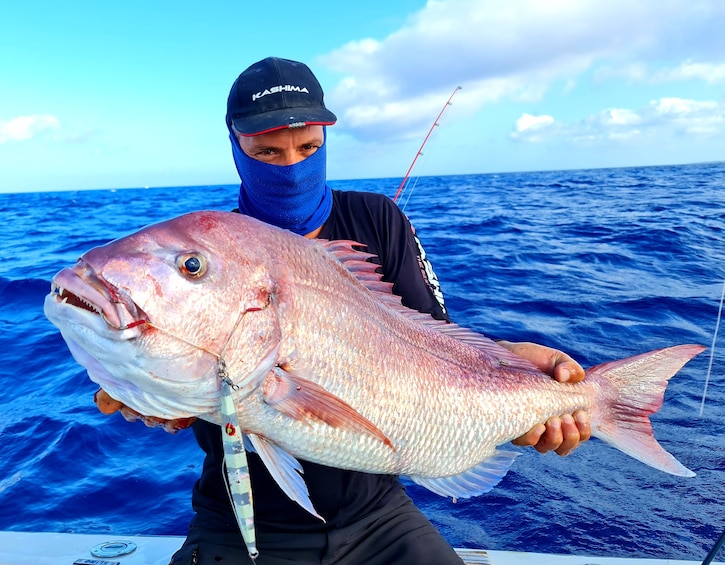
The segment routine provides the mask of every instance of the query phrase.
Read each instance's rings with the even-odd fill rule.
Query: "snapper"
[[[678,345],[591,367],[581,383],[558,383],[525,360],[479,334],[404,308],[355,242],[310,240],[232,212],[200,211],[159,223],[84,253],[76,265],[59,271],[45,300],[45,315],[58,327],[75,359],[108,395],[145,416],[163,420],[200,418],[222,425],[225,437],[242,431],[248,450],[256,450],[285,493],[315,515],[296,458],[356,471],[404,475],[442,496],[469,497],[489,491],[505,474],[517,454],[496,449],[551,417],[583,409],[589,411],[593,435],[652,467],[681,477],[694,475],[655,441],[649,417],[660,408],[668,380],[704,346]],[[244,451],[238,442],[227,454],[228,468],[244,470]]]

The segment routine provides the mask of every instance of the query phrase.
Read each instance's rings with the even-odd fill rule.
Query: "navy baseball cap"
[[[325,107],[323,90],[315,76],[305,64],[281,58],[270,57],[253,64],[241,73],[232,86],[228,99],[226,120],[240,133],[247,136],[257,135],[280,129],[317,125],[333,125],[337,120],[336,116]]]

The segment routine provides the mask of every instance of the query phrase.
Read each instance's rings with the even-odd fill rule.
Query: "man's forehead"
[[[296,145],[324,141],[324,131],[322,126],[306,126],[301,128],[285,129],[277,130],[253,136],[245,136],[238,134],[237,137],[240,143],[247,146],[264,147],[274,147],[282,145],[288,145],[293,142]]]

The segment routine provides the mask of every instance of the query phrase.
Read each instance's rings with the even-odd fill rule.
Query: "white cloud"
[[[662,98],[662,99],[650,101],[649,109],[652,121],[669,124],[678,131],[697,136],[713,136],[725,132],[725,104],[712,101],[699,101],[676,98]]]
[[[520,132],[531,129],[539,129],[542,127],[546,127],[554,122],[554,118],[548,115],[534,116],[529,114],[525,114],[516,122],[516,130]]]
[[[577,122],[566,123],[555,121],[552,116],[532,116],[525,113],[516,123],[514,129],[510,134],[510,138],[520,141],[533,143],[540,142],[555,138],[567,140],[574,143],[587,142],[591,143],[612,142],[628,142],[637,138],[646,137],[662,139],[667,136],[676,136],[685,135],[705,138],[725,134],[725,104],[714,101],[701,101],[678,98],[660,98],[637,110],[618,108],[606,109]]]
[[[720,64],[687,61],[671,69],[655,73],[652,80],[659,82],[688,81],[694,79],[702,80],[710,84],[725,83],[725,63],[718,63]]]
[[[55,116],[49,115],[33,115],[31,116],[20,116],[12,119],[6,122],[0,122],[0,143],[28,140],[51,129],[56,129],[60,127],[60,122]]]
[[[402,28],[384,38],[353,41],[321,58],[322,64],[342,75],[339,84],[328,92],[328,100],[341,117],[338,128],[359,138],[404,137],[408,132],[418,136],[429,125],[430,117],[458,84],[464,87],[456,102],[462,109],[458,116],[468,116],[487,104],[502,100],[540,100],[557,80],[565,89],[582,82],[581,75],[589,70],[602,80],[626,74],[630,80],[654,80],[653,61],[658,61],[658,80],[684,80],[695,77],[712,82],[722,80],[725,49],[725,2],[714,0],[672,0],[632,2],[628,0],[553,0],[546,2],[531,0],[504,3],[499,0],[429,0],[423,9],[413,14]]]
[[[555,130],[554,126],[555,122],[554,117],[547,115],[542,115],[536,116],[524,113],[516,122],[515,127],[515,131],[510,134],[511,139],[520,140],[531,142],[537,142],[541,141],[546,137],[547,133]]]
[[[653,100],[649,105],[654,109],[655,113],[663,116],[686,117],[705,112],[710,113],[718,108],[718,103],[713,101],[701,101],[687,100],[679,98],[663,98],[658,100]]]
[[[657,69],[654,64],[647,65],[643,62],[633,63],[618,67],[603,66],[595,71],[595,80],[600,82],[613,79],[622,78],[650,84],[694,81],[701,81],[711,85],[725,83],[725,63],[713,62],[701,62],[685,61],[664,69]]]
[[[608,126],[630,126],[641,122],[641,116],[635,112],[627,109],[616,108],[612,108],[603,111],[600,115],[600,118],[603,125]]]

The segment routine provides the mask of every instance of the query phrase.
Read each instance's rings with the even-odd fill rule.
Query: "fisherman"
[[[322,87],[308,67],[300,62],[271,57],[250,65],[234,82],[228,98],[226,119],[234,161],[241,180],[237,211],[309,238],[356,240],[375,256],[385,280],[393,283],[393,292],[401,297],[403,304],[441,320],[449,320],[438,282],[410,222],[390,198],[374,193],[331,190],[326,179],[326,127],[336,124],[336,116],[325,107]],[[301,461],[312,504],[325,521],[313,516],[284,494],[255,453],[248,453],[254,508],[259,565],[343,563],[364,565],[413,564],[462,564],[462,560],[406,494],[399,477],[342,470]],[[224,476],[224,453],[220,426],[197,419],[192,426],[197,441],[206,454],[202,473],[192,492],[193,515],[186,541],[172,558],[170,565],[237,565],[251,562],[232,509]],[[542,423],[513,443],[533,446],[541,453],[553,451],[565,456],[591,435],[586,412],[579,412]],[[562,352],[537,344],[501,342],[505,346],[560,381],[578,382],[585,377],[581,366]]]

